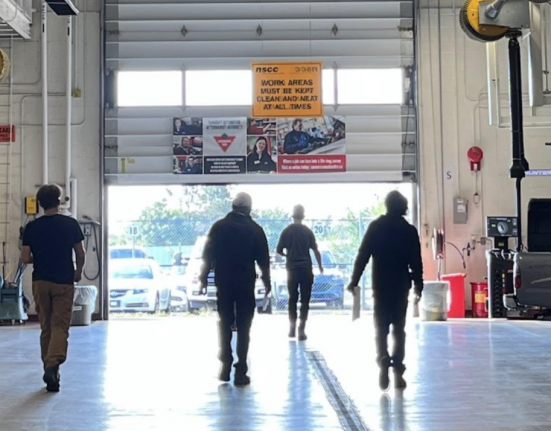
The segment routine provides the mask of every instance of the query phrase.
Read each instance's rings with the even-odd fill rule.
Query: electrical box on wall
[[[454,210],[453,209],[454,216],[454,224],[467,224],[468,220],[468,200],[457,196],[454,200],[454,206],[453,204]]]
[[[38,209],[36,196],[29,196],[25,198],[25,214],[30,215],[34,215],[38,214]]]

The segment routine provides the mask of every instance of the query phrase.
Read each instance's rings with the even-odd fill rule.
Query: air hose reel
[[[523,129],[522,94],[521,63],[521,53],[519,39],[525,30],[530,29],[531,20],[530,3],[543,3],[548,0],[494,0],[490,1],[474,0],[466,0],[459,14],[460,26],[469,38],[482,42],[494,42],[504,37],[508,37],[509,69],[509,98],[511,126],[512,164],[509,177],[516,180],[516,205],[518,225],[517,251],[522,250],[522,215],[521,182],[529,168],[529,164],[525,157]]]
[[[493,42],[501,39],[513,30],[520,31],[530,28],[530,13],[529,2],[536,3],[543,3],[549,0],[494,0],[490,1],[478,0],[466,0],[460,11],[459,17],[460,25],[463,30],[471,39],[482,42]]]
[[[433,234],[432,241],[432,245],[433,257],[437,262],[437,280],[441,280],[442,262],[443,258],[444,260],[445,244],[445,237],[443,229],[436,229],[435,227]]]

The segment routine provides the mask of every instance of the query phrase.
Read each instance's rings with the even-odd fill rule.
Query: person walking
[[[293,224],[284,229],[280,237],[276,250],[279,255],[286,257],[287,281],[289,296],[289,317],[290,323],[289,338],[295,338],[297,325],[297,304],[300,291],[300,299],[301,305],[298,341],[305,341],[307,337],[305,330],[314,280],[310,250],[314,253],[320,272],[323,273],[322,261],[314,233],[304,224],[305,210],[302,205],[296,205],[293,210]]]
[[[416,302],[420,300],[423,289],[423,269],[419,236],[416,228],[408,223],[404,218],[408,210],[408,200],[396,190],[389,193],[385,201],[387,213],[370,224],[361,244],[355,263],[352,277],[348,289],[353,293],[369,260],[373,257],[372,278],[372,286],[374,301],[374,319],[376,335],[377,362],[380,368],[379,383],[381,390],[387,390],[390,384],[388,368],[393,367],[395,378],[395,388],[404,390],[407,386],[403,376],[406,369],[404,364],[406,335],[405,330],[409,291],[413,280]],[[388,337],[391,324],[393,328],[394,346],[392,357],[388,352]]]
[[[79,224],[75,219],[59,214],[62,190],[59,186],[53,184],[41,186],[37,194],[37,199],[45,214],[25,226],[21,256],[21,261],[26,264],[34,264],[32,289],[41,328],[41,355],[44,367],[43,379],[49,392],[58,392],[60,388],[60,377],[59,368],[67,359],[69,331],[72,315],[75,284],[81,280],[85,259],[85,251],[82,243],[84,237]],[[76,258],[76,269],[73,261],[73,250]]]
[[[239,386],[250,385],[250,379],[247,374],[248,370],[247,361],[250,339],[250,332],[256,306],[255,291],[256,274],[255,263],[259,266],[267,296],[271,292],[270,269],[270,259],[267,238],[262,228],[251,218],[252,200],[248,194],[239,192],[233,201],[232,210],[227,216],[213,225],[208,235],[203,254],[203,263],[200,276],[202,294],[206,294],[209,272],[213,269],[217,291],[217,303],[219,319],[218,325],[219,337],[219,353],[218,357],[221,362],[219,381],[230,382],[231,369],[234,359],[231,345],[232,335],[232,326],[235,321],[237,328],[237,351],[238,361],[235,365],[234,385]]]

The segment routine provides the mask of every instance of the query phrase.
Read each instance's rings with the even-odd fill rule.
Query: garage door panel
[[[409,55],[413,55],[413,44],[398,40],[360,40],[336,41],[332,40],[316,41],[295,41],[243,41],[237,44],[232,41],[200,42],[189,41],[177,42],[121,42],[117,44],[107,44],[107,56],[120,59],[137,58],[146,57],[152,59],[175,58],[179,57],[184,58],[221,58],[242,57],[244,49],[251,58],[258,58],[278,56],[299,57],[307,58],[332,55],[337,49],[343,55],[366,56]]]
[[[149,37],[158,32],[169,34],[176,33],[181,39],[185,37],[186,39],[194,37],[194,33],[198,33],[205,37],[211,34],[216,35],[239,31],[248,32],[253,31],[257,38],[264,38],[268,32],[307,31],[315,32],[320,31],[333,34],[332,30],[335,25],[338,30],[334,37],[340,38],[345,32],[378,31],[391,30],[400,35],[399,28],[412,28],[412,18],[395,18],[371,18],[357,19],[353,18],[343,19],[322,19],[314,21],[306,19],[281,20],[266,18],[259,20],[192,20],[188,19],[182,20],[167,20],[159,21],[137,20],[108,20],[106,24],[108,32],[108,39],[116,39],[118,33],[123,36],[127,33],[139,33]],[[261,35],[256,34],[259,24],[263,30]],[[184,26],[187,32],[184,37],[181,31]],[[303,36],[309,36],[302,33]]]
[[[116,172],[108,172],[111,174],[147,174],[168,173],[172,171],[173,160],[172,156],[143,157],[138,156],[132,157],[120,157],[105,157],[108,159],[116,161],[117,168]]]
[[[108,157],[108,159],[114,159],[118,161],[118,171],[111,173],[126,174],[154,174],[172,171],[173,156],[132,156],[134,157],[121,156],[117,157]],[[347,163],[347,172],[380,171],[388,171],[397,172],[402,170],[402,158],[401,154],[381,154],[379,155],[357,155],[353,158],[348,158]],[[239,181],[246,175],[235,175],[231,177]],[[297,174],[293,176],[298,179],[306,175]]]
[[[165,58],[142,57],[138,58],[126,58],[122,59],[117,56],[112,56],[106,60],[106,68],[109,70],[128,70],[132,71],[147,70],[183,70],[228,69],[244,69],[250,67],[251,61],[260,59],[253,59],[249,57],[229,58],[230,57],[207,58],[202,57],[194,58],[187,57]],[[341,68],[397,68],[411,66],[413,65],[413,55],[408,56],[397,53],[381,56],[365,57],[347,56],[319,56],[315,57],[315,61],[320,61],[327,65],[337,64]],[[275,56],[269,57],[270,61],[297,61],[304,60],[304,57],[288,56]]]
[[[374,2],[300,2],[286,3],[268,2],[245,3],[237,1],[230,3],[208,4],[201,2],[166,4],[168,3],[142,4],[138,7],[133,4],[107,4],[107,14],[109,18],[127,21],[136,20],[171,20],[177,16],[192,20],[208,19],[213,20],[227,20],[260,19],[266,18],[291,20],[306,17],[310,19],[320,19],[331,17],[336,19],[343,18],[388,18],[413,17],[411,2],[382,1]]]
[[[144,120],[157,118],[162,119],[177,117],[206,117],[212,114],[212,107],[199,107],[189,106],[187,107],[121,107],[113,109],[107,109],[105,112],[106,118],[121,121],[128,119],[135,119]],[[413,119],[413,109],[399,105],[381,105],[343,105],[336,108],[329,105],[324,106],[325,115],[333,116],[337,115],[346,117],[350,119],[353,117],[360,117],[356,120],[361,121],[361,117],[391,117],[408,116]],[[218,116],[239,117],[246,117],[251,115],[251,106],[235,106],[233,107],[216,107]]]
[[[252,61],[321,61],[326,69],[404,68],[414,65],[413,2],[394,0],[368,1],[362,0],[336,1],[332,0],[304,1],[280,0],[164,0],[160,3],[149,0],[107,0],[106,25],[106,67],[115,71],[164,70],[249,70]],[[106,109],[106,178],[111,183],[128,184],[213,183],[235,182],[244,183],[382,181],[400,181],[416,169],[416,113],[410,106],[362,104],[352,105],[325,106],[325,115],[345,117],[346,131],[347,172],[333,174],[221,175],[172,175],[173,156],[172,118],[177,117],[250,117],[251,106],[197,106],[125,108]]]
[[[185,41],[187,43],[197,41],[206,41],[219,42],[220,40],[241,42],[250,41],[258,41],[257,28],[253,27],[246,30],[234,31],[219,31],[214,32],[189,30],[185,37],[181,35],[181,26],[179,30],[170,32],[163,30],[147,33],[139,31],[126,31],[114,36],[109,37],[107,41],[107,45],[125,42],[142,43],[154,41],[172,43]],[[334,41],[335,39],[344,41],[351,40],[399,40],[401,36],[397,26],[393,29],[359,30],[340,30],[337,38],[331,34],[331,29],[315,30],[309,30],[299,29],[295,30],[275,31],[263,30],[262,35],[262,41],[294,41],[307,38],[311,40]]]
[[[116,155],[120,157],[173,157],[173,146],[164,144],[165,145],[150,145],[152,144],[140,146],[133,143],[127,144],[122,143],[118,142],[118,150]]]
[[[111,142],[112,154],[122,157],[171,156],[173,151],[172,136],[163,136],[159,135],[154,137],[146,136],[135,136],[131,137],[125,136],[118,137]],[[367,154],[381,155],[390,154],[397,155],[401,155],[403,151],[402,146],[404,137],[400,134],[392,135],[392,140],[385,140],[380,138],[381,135],[357,134],[347,134],[346,152],[350,155],[363,155]]]
[[[384,133],[393,133],[405,130],[406,123],[408,122],[407,118],[399,117],[371,117],[368,116],[364,117],[346,117],[347,130],[351,132]]]
[[[332,183],[377,182],[400,182],[404,180],[403,171],[379,171],[349,172],[345,175],[339,174],[319,174],[297,175],[247,175],[240,178],[238,183],[245,184],[289,184],[296,183],[309,184]],[[230,175],[208,176],[202,176],[162,174],[130,174],[106,174],[105,179],[107,185],[163,185],[186,184],[232,184],[236,182],[235,176]]]
[[[369,154],[379,155],[384,154],[389,154],[402,155],[402,143],[401,139],[391,143],[373,139],[368,135],[364,135],[360,140],[356,139],[356,136],[352,137],[347,135],[347,145],[346,149],[347,155],[360,155],[368,153]]]
[[[260,1],[258,0],[201,0],[201,4],[215,4],[219,6],[223,5],[225,3],[234,3],[238,2],[245,5],[257,3]],[[111,5],[115,4],[121,5],[128,4],[136,6],[136,5],[151,4],[153,0],[106,0],[106,4]],[[197,3],[197,0],[162,0],[162,3],[167,4],[190,4]],[[270,3],[279,4],[297,3],[297,0],[270,0]],[[347,3],[365,3],[369,1],[377,2],[382,0],[346,0]],[[312,0],[312,3],[331,3],[336,0]],[[384,0],[390,2],[402,3],[404,0]]]

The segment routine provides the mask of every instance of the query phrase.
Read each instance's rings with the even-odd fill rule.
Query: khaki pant
[[[41,327],[41,354],[44,365],[44,369],[64,363],[67,356],[69,332],[72,316],[74,293],[75,289],[73,285],[58,284],[45,281],[33,281],[33,294]]]

